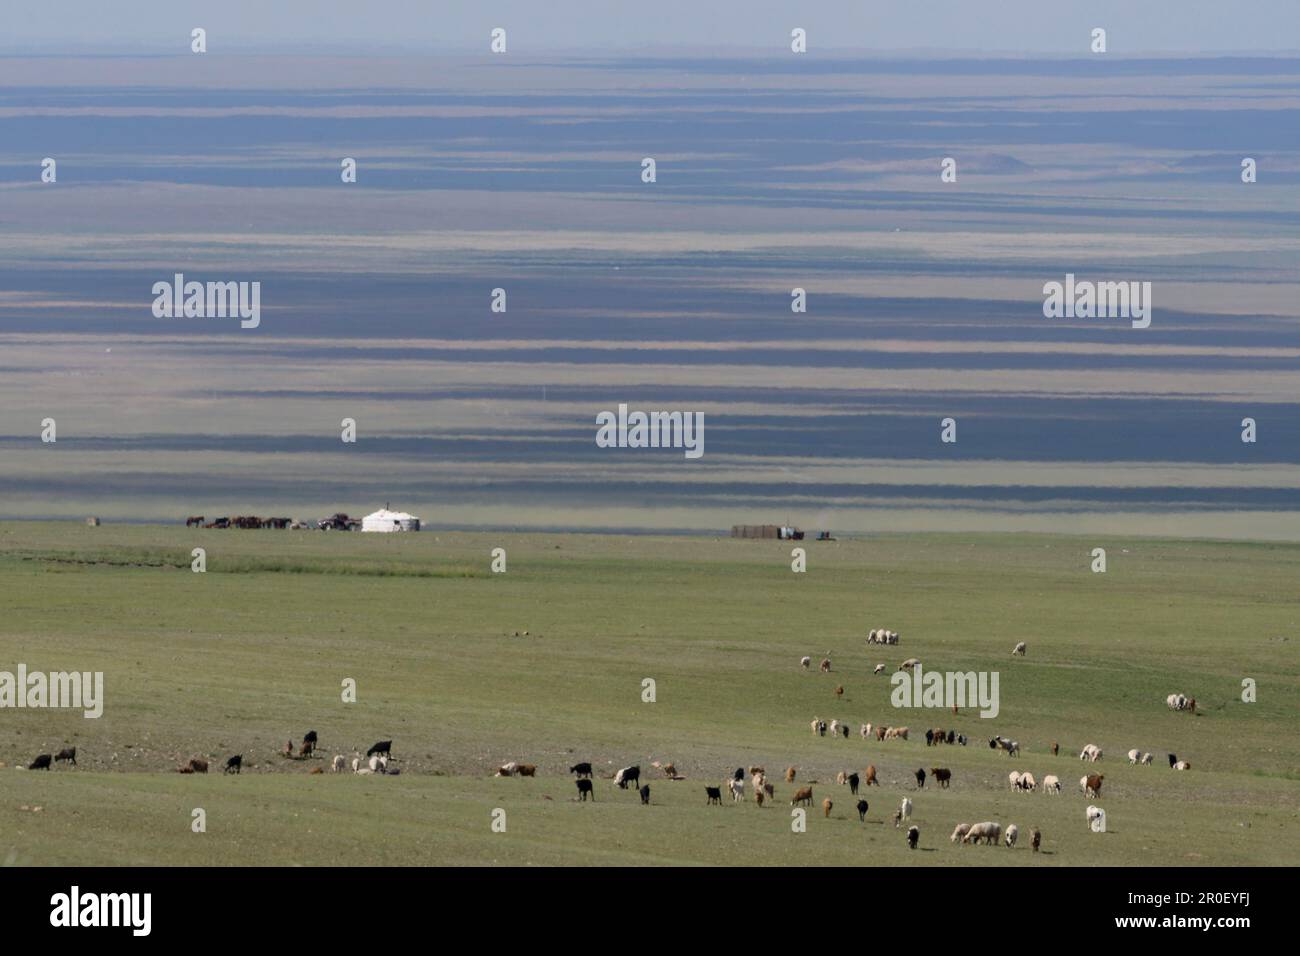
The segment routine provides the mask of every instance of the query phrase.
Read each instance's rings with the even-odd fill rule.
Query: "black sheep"
[[[52,755],[48,754],[42,754],[37,756],[33,762],[27,769],[31,770],[43,769],[49,771],[52,760]]]
[[[60,751],[54,758],[55,762],[64,761],[69,761],[71,764],[76,765],[76,748],[72,747]]]
[[[592,781],[588,778],[580,778],[575,781],[578,791],[580,800],[585,801],[589,797],[594,801],[594,794]]]
[[[240,774],[242,766],[242,755],[234,755],[227,760],[225,766],[224,773],[231,773]]]
[[[570,767],[568,772],[575,774],[579,777],[590,777],[593,772],[591,762],[581,762]]]

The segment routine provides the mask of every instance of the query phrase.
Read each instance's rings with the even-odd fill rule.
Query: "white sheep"
[[[1031,772],[1025,772],[1020,775],[1018,789],[1024,791],[1031,792],[1037,789],[1037,783]]]
[[[1172,769],[1179,770],[1186,770],[1190,769],[1190,763],[1186,761],[1180,760],[1174,764]]]
[[[332,763],[332,772],[340,772],[344,771],[346,762],[343,755],[339,754],[334,756]]]
[[[1141,757],[1141,752],[1137,749],[1131,749],[1127,754],[1130,765],[1136,765]]]
[[[840,734],[840,725],[838,720],[832,720],[830,726],[829,730],[832,737],[838,737]]]
[[[922,663],[918,658],[909,658],[900,665],[899,670],[911,670]]]
[[[807,656],[803,656],[800,662],[802,669],[809,669],[811,664],[811,657]]]
[[[810,724],[811,731],[814,736],[818,734],[819,727],[820,723],[820,718],[814,717]]]
[[[1025,656],[1026,652],[1026,642],[1022,641],[1016,644],[1012,653],[1013,656]]]
[[[360,766],[360,762],[361,758],[359,756],[355,756],[351,763],[351,766],[354,773],[359,772]]]
[[[959,823],[956,826],[950,838],[950,842],[956,843],[964,838],[971,828],[971,824],[965,823]]]
[[[1018,771],[1011,771],[1008,776],[1010,786],[1013,790],[1018,788],[1020,783],[1021,775]]]
[[[1054,775],[1047,775],[1044,779],[1043,784],[1044,792],[1059,795],[1060,793],[1060,783],[1058,777]]]
[[[862,739],[866,739],[871,736],[873,728],[871,723],[867,723],[860,726],[862,727],[860,731]]]
[[[1009,848],[1014,847],[1018,836],[1018,826],[1014,823],[1007,826],[1005,837],[1005,845]]]
[[[878,663],[875,667],[873,674],[879,674],[884,672],[887,666],[883,663]]]
[[[1105,832],[1106,828],[1105,819],[1105,811],[1095,806],[1090,805],[1086,810],[1086,818],[1092,832]]]
[[[1102,758],[1102,750],[1094,744],[1087,744],[1080,753],[1079,759],[1094,762]]]
[[[999,823],[993,822],[983,822],[972,825],[962,839],[962,843],[978,843],[982,840],[987,844],[996,844],[1001,839],[1002,829]]]
[[[1143,753],[1139,761],[1140,765],[1150,765],[1152,762],[1152,754],[1148,752],[1147,753]]]
[[[377,773],[387,773],[387,759],[376,754],[370,757],[368,766],[371,771]],[[511,768],[512,774],[517,765],[513,763],[506,766]]]

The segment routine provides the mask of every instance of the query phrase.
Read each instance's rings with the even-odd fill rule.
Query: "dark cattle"
[[[69,761],[71,764],[76,765],[76,748],[72,747],[60,751],[55,757],[55,762],[64,761]]]
[[[366,756],[381,755],[387,757],[391,757],[391,740],[386,740],[377,742],[367,751]]]
[[[931,768],[931,774],[936,782],[937,781],[942,788],[947,789],[950,783],[951,771],[946,768]]]
[[[590,797],[594,802],[594,794],[592,781],[588,778],[583,778],[575,781],[577,786],[580,801],[585,801]]]
[[[908,831],[907,836],[907,842],[910,849],[915,850],[919,840],[919,828],[915,826],[911,826]]]
[[[715,803],[721,806],[722,800],[720,787],[714,787],[706,786],[707,806]]]
[[[852,773],[847,777],[847,781],[850,786],[852,794],[857,795],[860,779],[858,773]]]
[[[918,789],[923,788],[926,780],[926,773],[924,769],[917,769],[915,773]]]
[[[568,768],[571,774],[575,774],[579,777],[591,777],[593,772],[591,762],[582,762]]]
[[[227,759],[223,773],[231,773],[240,774],[242,766],[242,755],[235,755]]]
[[[33,762],[28,768],[30,770],[36,770],[40,769],[49,770],[53,759],[52,755],[48,754],[42,754],[37,756]]]
[[[864,799],[858,801],[856,806],[859,814],[860,821],[865,821],[865,817],[868,811],[869,807],[868,801]]]
[[[650,801],[650,787],[648,784],[642,786],[639,791],[642,805],[648,805]]]
[[[933,730],[928,729],[925,734],[926,742],[926,746],[932,746],[934,742],[935,736]]]

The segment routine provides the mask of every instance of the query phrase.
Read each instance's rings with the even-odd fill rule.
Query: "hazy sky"
[[[510,52],[587,51],[650,47],[745,48],[786,47],[791,27],[801,26],[809,32],[810,53],[820,49],[931,50],[1086,54],[1090,29],[1106,27],[1111,53],[1300,50],[1300,2],[1296,0],[1068,0],[818,0],[814,3],[776,0],[438,0],[188,0],[69,0],[51,3],[12,4],[0,16],[0,49],[6,52],[80,50],[185,50],[192,26],[209,30],[209,52],[304,48],[483,50],[493,27],[507,28]]]

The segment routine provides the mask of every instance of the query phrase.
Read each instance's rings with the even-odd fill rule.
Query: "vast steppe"
[[[887,534],[805,543],[808,572],[791,573],[791,543],[700,537],[426,532],[402,535],[188,529],[150,525],[8,522],[0,525],[0,669],[104,671],[106,704],[99,720],[72,711],[0,709],[0,860],[8,864],[303,864],[1121,865],[1300,864],[1300,747],[1294,725],[1300,706],[1300,544],[1014,534]],[[891,708],[888,673],[913,656],[929,670],[999,671],[1000,714]],[[706,806],[704,787],[755,763],[777,781],[777,804]],[[986,820],[1042,829],[1043,851],[951,845],[954,824]],[[390,737],[397,777],[309,772]],[[881,774],[864,824],[834,774],[871,764]],[[816,795],[805,833],[793,833],[784,769],[793,764]],[[1010,792],[1011,769],[1061,776],[1061,796]],[[245,756],[241,775],[178,775],[176,766],[195,755],[219,764],[236,752]],[[640,764],[652,787],[649,807],[606,779],[623,765]],[[913,798],[921,848],[911,853],[890,818],[904,795]],[[567,766],[586,759],[596,764],[595,803],[578,804]],[[76,745],[79,765],[40,772],[19,769],[36,755]],[[865,721],[912,727],[908,742],[864,742],[856,731]],[[286,760],[279,750],[311,729],[320,734],[322,760]],[[916,792],[913,770],[938,766],[953,769],[951,790]],[[971,745],[926,749],[925,726],[956,727]],[[850,722],[849,741],[810,735],[813,716]],[[511,760],[538,764],[536,779],[493,778],[494,767]],[[1086,799],[1077,787],[1084,769],[1106,774],[1102,800]],[[1011,760],[987,747],[994,733],[1020,740],[1024,756]],[[1108,810],[1108,833],[1090,833],[1083,810],[1094,801]],[[1198,698],[1197,715],[1169,711],[1164,698],[1177,690]],[[900,631],[898,647],[867,646],[872,627]],[[799,668],[801,656],[832,657],[830,676]],[[1076,756],[1087,742],[1102,746],[1103,761],[1085,768]],[[685,780],[659,780],[649,764],[672,761]],[[1156,754],[1153,766],[1127,766],[1130,747]],[[491,573],[491,549],[506,549],[507,572]],[[207,573],[191,571],[193,548],[207,549]],[[1093,548],[1107,549],[1107,573],[1091,571]],[[1242,679],[1257,681],[1258,701],[1242,702]],[[1170,771],[1166,753],[1191,761],[1189,772]],[[194,809],[206,810],[206,833],[191,832]],[[344,679],[356,680],[357,702],[341,701]],[[644,679],[655,680],[655,702],[642,702]],[[496,809],[505,810],[505,833],[492,830]]]

